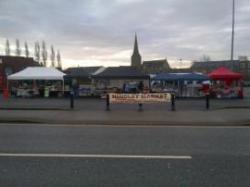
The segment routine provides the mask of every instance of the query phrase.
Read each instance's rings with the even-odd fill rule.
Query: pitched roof
[[[166,64],[169,66],[169,65],[166,59],[160,59],[158,60],[144,61],[143,64],[143,66],[152,66]]]
[[[0,55],[0,58],[3,63],[12,64],[28,64],[30,66],[40,66],[38,62],[37,62],[32,58],[30,57],[26,58],[28,57],[18,56],[6,56]]]
[[[158,73],[166,71],[170,69],[170,67],[166,59],[161,59],[159,60],[154,60],[148,61],[144,61],[142,65],[145,71],[149,71],[151,73]],[[157,71],[162,70],[159,72]]]
[[[147,64],[158,63],[165,63],[168,61],[165,59],[158,59],[160,60],[156,60],[144,61],[143,63]]]
[[[128,66],[122,66],[118,67],[109,67],[105,69],[99,73],[92,76],[94,78],[111,78],[115,79],[122,78],[129,78],[127,79],[134,78],[141,78],[145,79],[150,77],[149,76],[143,73],[138,69],[134,67]]]
[[[64,73],[55,68],[43,67],[28,67],[23,70],[16,73],[8,76],[8,79],[11,80],[63,80]]]
[[[75,67],[69,68],[65,70],[65,73],[67,73],[66,77],[75,77],[86,78],[90,76],[101,68],[103,66],[94,66],[90,67]]]

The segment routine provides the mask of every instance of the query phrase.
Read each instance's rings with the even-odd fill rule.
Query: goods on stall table
[[[46,87],[44,90],[44,97],[49,97],[49,88]]]

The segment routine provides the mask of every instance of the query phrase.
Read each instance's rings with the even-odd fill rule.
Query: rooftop
[[[64,72],[68,74],[67,76],[70,77],[88,77],[93,74],[101,68],[103,67],[101,66],[94,66],[90,67],[72,67],[65,70]]]
[[[118,67],[108,67],[104,69],[104,70],[99,73],[95,75],[92,76],[95,78],[149,78],[149,76],[148,76],[143,73],[138,69],[134,67],[128,66],[120,66]]]

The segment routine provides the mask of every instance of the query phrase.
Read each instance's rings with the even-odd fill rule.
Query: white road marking
[[[201,126],[195,125],[158,125],[160,124],[152,125],[132,125],[134,124],[128,125],[112,125],[104,124],[106,125],[90,124],[47,124],[39,123],[31,124],[33,123],[22,124],[12,123],[8,124],[4,123],[0,123],[0,127],[3,126],[13,126],[32,127],[56,127],[77,128],[186,128],[201,129],[199,128],[208,129],[216,129],[214,128],[223,129],[249,129],[250,127],[250,126],[232,126],[228,125],[228,126],[221,125],[215,126],[217,125],[208,126],[210,125],[199,125]]]
[[[101,158],[120,159],[144,159],[159,160],[170,159],[185,160],[192,159],[192,156],[188,156],[168,155],[125,155],[105,154],[73,154],[47,153],[0,153],[0,157],[30,157],[49,158]]]

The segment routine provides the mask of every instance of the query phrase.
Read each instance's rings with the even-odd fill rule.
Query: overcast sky
[[[166,58],[170,61],[172,66],[180,66],[179,59],[190,61],[195,60],[199,60],[203,54],[210,56],[212,60],[230,59],[230,54],[232,0],[0,0],[0,52],[4,55],[4,46],[7,37],[14,47],[16,37],[22,42],[27,41],[32,52],[34,41],[40,41],[45,40],[48,47],[52,44],[61,51],[63,66],[88,66],[101,65],[106,66],[129,65],[134,41],[135,31],[138,35],[139,49],[143,60],[162,59]],[[250,56],[250,0],[236,0],[236,24],[235,47],[235,59],[240,55]]]

